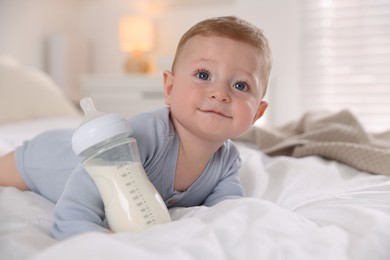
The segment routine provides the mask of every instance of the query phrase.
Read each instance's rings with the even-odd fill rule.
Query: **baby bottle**
[[[136,140],[130,136],[132,132],[129,122],[123,118],[115,114],[108,114],[102,113],[96,110],[92,100],[89,98],[84,98],[79,102],[84,112],[84,119],[82,123],[75,131],[72,138],[72,146],[75,153],[83,158],[82,165],[95,183],[101,195],[104,204],[106,216],[110,229],[117,232],[124,231],[140,231],[155,224],[166,223],[171,221],[169,213],[165,204],[159,193],[149,180],[140,161]]]

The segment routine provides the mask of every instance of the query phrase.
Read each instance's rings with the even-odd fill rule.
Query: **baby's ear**
[[[261,101],[256,114],[255,115],[253,122],[254,124],[255,122],[255,121],[262,117],[268,106],[268,103],[265,101]]]
[[[174,75],[170,71],[166,70],[163,72],[164,88],[164,94],[165,104],[169,106],[171,102],[171,93],[173,86],[174,79]]]

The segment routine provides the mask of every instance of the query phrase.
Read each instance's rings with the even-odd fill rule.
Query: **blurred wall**
[[[144,14],[149,16],[155,21],[157,30],[156,45],[153,55],[164,70],[169,65],[179,39],[188,28],[200,20],[214,16],[227,15],[236,15],[246,19],[261,28],[269,39],[273,50],[274,62],[267,99],[270,104],[269,110],[266,114],[268,123],[280,124],[295,118],[301,114],[300,99],[300,10],[300,0],[199,0],[141,0],[135,1],[123,0],[0,0],[0,54],[7,54],[13,56],[25,64],[46,70],[45,43],[49,36],[61,34],[77,35],[90,43],[90,53],[91,73],[106,74],[123,74],[122,68],[126,55],[118,49],[118,22],[121,15]]]

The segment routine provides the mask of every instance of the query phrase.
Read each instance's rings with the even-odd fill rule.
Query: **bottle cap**
[[[72,148],[76,155],[80,155],[84,151],[89,148],[105,140],[113,137],[119,134],[127,133],[131,134],[132,131],[130,123],[122,117],[116,114],[111,114],[103,113],[97,110],[96,109],[93,102],[91,98],[87,97],[80,100],[80,105],[83,110],[84,114],[84,118],[81,124],[75,131],[72,137]]]

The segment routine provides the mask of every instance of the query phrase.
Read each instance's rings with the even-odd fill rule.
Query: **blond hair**
[[[270,48],[267,39],[259,28],[240,18],[233,16],[225,16],[223,17],[216,17],[204,20],[191,27],[181,38],[178,44],[172,66],[172,70],[174,73],[174,67],[187,41],[196,35],[209,36],[219,36],[247,43],[256,48],[259,54],[259,59],[261,59],[261,73],[262,71],[261,80],[264,87],[266,89],[272,65],[271,49]]]

